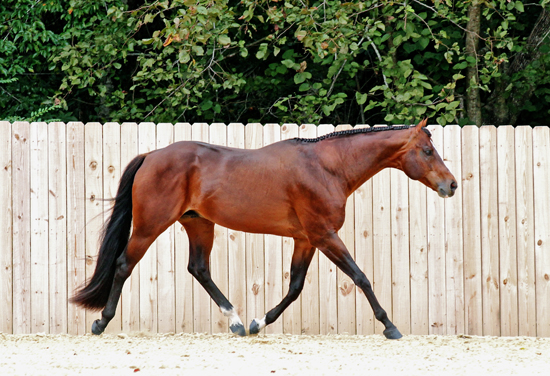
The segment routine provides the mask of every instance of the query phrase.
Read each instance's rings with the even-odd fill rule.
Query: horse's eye
[[[427,149],[425,151],[424,149],[424,153],[428,156],[431,156],[433,153],[432,149]]]

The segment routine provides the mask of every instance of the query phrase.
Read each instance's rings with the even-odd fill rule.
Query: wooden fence
[[[341,237],[372,283],[382,305],[403,334],[457,334],[550,337],[550,129],[546,127],[483,127],[431,126],[434,143],[460,184],[456,197],[444,200],[396,170],[384,170],[360,188],[349,200]],[[98,235],[110,204],[100,199],[114,196],[122,168],[136,155],[181,140],[198,140],[241,148],[254,148],[292,137],[313,137],[349,127],[326,125],[195,124],[111,123],[0,123],[0,333],[86,333],[100,313],[81,310],[68,302],[68,296],[93,273],[98,246]],[[228,332],[228,321],[186,270],[188,239],[180,226],[172,226],[154,243],[127,282],[116,316],[107,332]],[[278,303],[287,292],[293,240],[270,235],[245,234],[217,227],[212,258],[212,277],[236,307],[246,325]],[[301,298],[290,306],[279,320],[264,330],[268,333],[337,333],[364,334],[381,333],[383,327],[376,322],[367,301],[350,280],[322,255],[315,255]]]

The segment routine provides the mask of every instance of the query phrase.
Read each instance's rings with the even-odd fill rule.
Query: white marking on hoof
[[[266,325],[266,318],[265,316],[261,319],[253,319],[253,320],[258,326],[259,330],[262,330]]]
[[[225,316],[229,318],[229,325],[232,326],[238,325],[243,326],[243,323],[233,307],[231,310],[227,310],[221,307],[221,311],[224,315]]]

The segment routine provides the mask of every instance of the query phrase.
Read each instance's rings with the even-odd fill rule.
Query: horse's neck
[[[348,195],[352,193],[364,183],[377,173],[386,168],[400,168],[400,152],[406,141],[396,133],[402,131],[388,131],[384,132],[369,134],[359,134],[347,137],[343,137],[335,142],[334,146],[339,156],[340,171],[347,187]]]

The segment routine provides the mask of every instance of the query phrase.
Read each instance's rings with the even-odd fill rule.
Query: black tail
[[[76,292],[75,296],[71,298],[71,302],[91,310],[99,310],[104,308],[108,299],[112,285],[115,273],[117,259],[124,251],[127,245],[130,234],[132,218],[132,189],[135,175],[145,159],[146,155],[145,153],[134,158],[127,166],[121,178],[111,216],[107,221],[102,233],[100,240],[101,245],[95,270],[93,275],[87,283]]]

